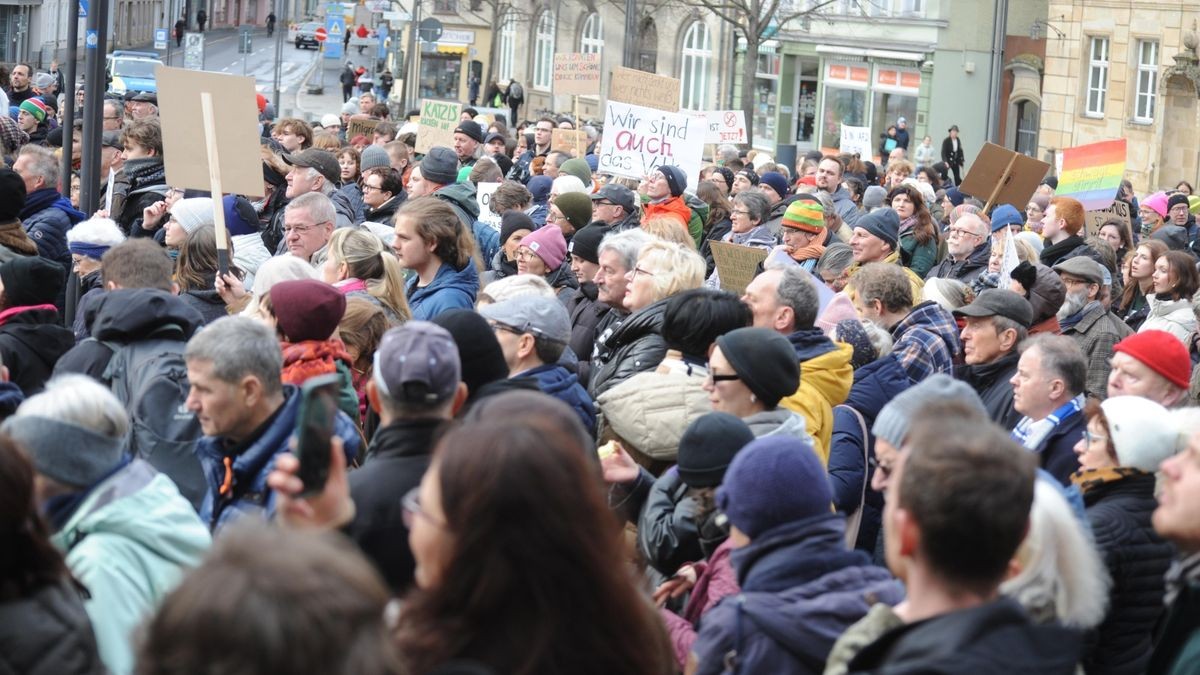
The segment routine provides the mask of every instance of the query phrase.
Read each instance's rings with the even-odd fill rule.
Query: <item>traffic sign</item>
[[[154,34],[154,49],[159,50],[164,50],[168,48],[168,30],[164,28],[156,28]]]
[[[442,37],[443,31],[443,24],[436,18],[430,17],[422,20],[419,24],[418,32],[421,40],[430,43],[436,42]]]
[[[315,32],[315,38],[318,42],[322,42],[326,41],[327,37],[327,30],[323,27],[318,27]]]
[[[325,59],[342,59],[344,55],[343,37],[346,31],[346,18],[339,12],[334,13],[327,13],[324,28],[327,38],[322,44]]]
[[[89,4],[89,0],[79,0],[79,12],[78,14],[79,18],[85,18],[88,16]]]
[[[240,33],[239,47],[238,54],[253,54],[252,43],[252,36],[250,28],[244,27]]]

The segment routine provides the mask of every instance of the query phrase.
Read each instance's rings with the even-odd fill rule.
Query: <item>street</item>
[[[204,70],[208,71],[253,76],[256,81],[256,90],[269,96],[274,87],[275,61],[275,34],[268,39],[265,28],[256,28],[253,32],[252,44],[253,54],[238,54],[239,30],[225,29],[206,32]],[[294,93],[316,55],[316,50],[297,49],[290,43],[284,41],[281,74],[281,93],[285,101],[288,93]],[[169,65],[183,67],[183,48],[175,49],[173,40]],[[283,102],[284,106],[291,107],[291,102]]]

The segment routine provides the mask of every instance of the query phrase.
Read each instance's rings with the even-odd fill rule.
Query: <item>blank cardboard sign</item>
[[[222,192],[255,197],[264,196],[264,185],[254,78],[159,66],[156,71],[164,153],[164,161],[167,183],[174,187],[208,191],[212,189],[205,135],[201,98],[201,93],[209,93],[212,97],[217,137],[208,141],[217,143]]]
[[[958,189],[984,202],[988,208],[1002,204],[1011,204],[1019,209],[1023,209],[1051,168],[1049,164],[991,143],[987,143],[972,164],[969,172]]]

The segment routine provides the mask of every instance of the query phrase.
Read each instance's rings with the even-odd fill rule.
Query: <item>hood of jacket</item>
[[[1157,294],[1148,298],[1149,312],[1148,317],[1166,318],[1178,322],[1185,322],[1194,324],[1196,320],[1192,310],[1191,302],[1187,299],[1169,300],[1159,299]]]
[[[864,415],[869,425],[884,405],[911,386],[911,380],[897,359],[893,355],[889,354],[858,369],[854,374],[854,380],[845,403]]]
[[[479,289],[479,276],[473,261],[468,261],[467,265],[458,270],[448,263],[443,263],[431,283],[424,288],[418,287],[419,279],[417,275],[413,275],[406,285],[406,294],[415,319],[426,319],[431,318],[446,309],[458,307],[472,308]],[[422,308],[418,315],[418,306],[440,292],[455,291],[465,296],[465,302],[458,303],[448,302],[443,303],[435,302],[432,307]]]
[[[578,281],[572,269],[571,269],[569,256],[567,256],[557,269],[553,270],[544,277],[545,281],[556,291],[562,288],[578,289],[579,285]]]
[[[433,195],[442,199],[454,202],[459,207],[471,216],[472,220],[479,220],[479,210],[475,187],[471,184],[465,182],[448,185],[437,190]]]
[[[92,333],[98,340],[122,342],[128,342],[146,338],[156,331],[176,325],[179,329],[169,336],[182,340],[188,340],[204,322],[198,311],[177,296],[162,290],[146,288],[130,289],[119,289],[103,293],[95,304],[95,318],[92,324]]]
[[[844,343],[832,343],[832,350],[800,362],[802,385],[814,387],[831,405],[837,405],[845,401],[853,384],[853,368],[850,363],[853,355],[853,347]]]
[[[519,377],[531,377],[536,379],[540,390],[549,395],[557,397],[563,395],[579,383],[578,376],[558,364],[545,364],[518,374]]]
[[[64,214],[71,225],[81,222],[86,219],[86,215],[75,208],[70,201],[53,188],[41,188],[27,196],[25,206],[20,215],[22,222],[37,213],[52,208],[60,211]]]
[[[780,434],[788,435],[804,439],[811,444],[811,440],[807,431],[804,417],[792,411],[782,407],[778,407],[772,410],[763,411],[742,419],[751,430],[756,438]]]
[[[797,330],[786,337],[795,349],[798,361],[802,363],[835,350],[836,348],[832,340],[827,337],[824,332],[817,328]]]
[[[54,363],[74,345],[74,335],[72,331],[59,325],[60,315],[55,309],[30,309],[9,315],[4,321],[0,329],[5,335],[19,342],[24,349],[43,360],[49,368],[53,367]]]

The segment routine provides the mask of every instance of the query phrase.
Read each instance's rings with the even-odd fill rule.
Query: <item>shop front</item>
[[[476,59],[481,51],[488,48],[486,32],[471,30],[446,28],[437,43],[425,46],[420,55],[420,75],[418,93],[420,98],[462,101],[466,101],[468,97],[467,84],[467,75],[472,59]],[[477,35],[482,34],[484,44],[477,44]]]
[[[823,90],[820,117],[820,148],[826,152],[836,152],[840,144],[841,126],[870,127],[876,156],[888,127],[895,124],[902,117],[906,118],[910,139],[910,150],[920,143],[920,138],[916,136],[916,123],[922,74],[917,68],[867,61],[825,60],[823,66]]]

